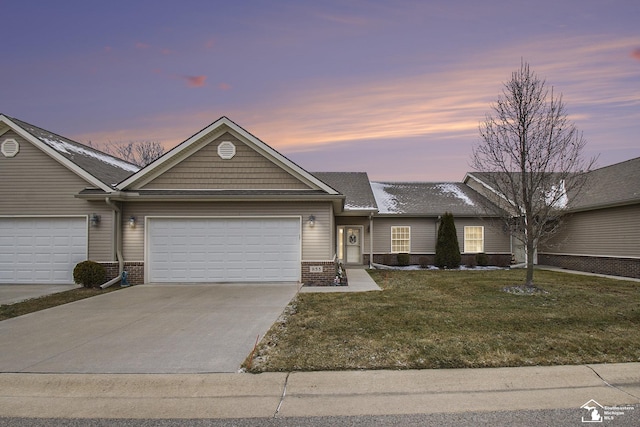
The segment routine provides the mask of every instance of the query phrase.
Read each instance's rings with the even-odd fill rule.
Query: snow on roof
[[[465,203],[470,206],[475,206],[474,202],[469,198],[457,184],[453,183],[443,183],[435,186],[442,192],[453,194],[455,197],[461,200]]]
[[[387,190],[395,187],[394,185],[385,183],[375,182],[371,182],[371,188],[373,192],[378,208],[379,213],[399,213],[400,211],[397,198],[392,194],[390,194]]]
[[[62,153],[71,154],[75,153],[95,158],[103,162],[127,171],[134,172],[138,171],[139,167],[96,150],[90,150],[79,145],[75,145],[58,138],[54,135],[51,134],[46,137],[40,137],[41,140],[55,150]]]

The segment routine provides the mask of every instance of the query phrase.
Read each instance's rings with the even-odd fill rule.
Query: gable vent
[[[19,146],[18,142],[14,139],[7,139],[2,142],[0,150],[5,157],[9,158],[13,157],[18,154],[19,150]]]
[[[234,144],[232,142],[228,141],[222,141],[218,146],[217,150],[219,157],[225,160],[226,160],[230,159],[234,157],[236,153],[236,148]]]

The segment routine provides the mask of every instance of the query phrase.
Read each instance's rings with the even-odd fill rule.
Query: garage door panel
[[[300,223],[298,219],[290,218],[150,218],[148,232],[148,257],[147,264],[148,280],[154,282],[275,281],[298,281],[300,274]]]
[[[81,217],[58,217],[54,218],[34,217],[22,217],[20,218],[0,218],[0,262],[2,270],[0,277],[0,283],[73,283],[72,274],[73,269],[78,262],[87,259],[87,226],[86,219]]]

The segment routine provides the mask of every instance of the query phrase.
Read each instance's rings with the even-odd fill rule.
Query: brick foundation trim
[[[124,262],[124,269],[128,274],[127,279],[130,284],[144,284],[144,262]],[[119,262],[102,262],[101,264],[105,267],[107,274],[107,279],[110,280],[116,277],[119,273]]]
[[[636,278],[640,278],[640,259],[624,258],[566,255],[544,254],[538,254],[538,264],[552,266],[566,269],[593,273]]]
[[[488,259],[488,265],[492,266],[507,267],[511,264],[512,254],[486,254]],[[410,265],[435,265],[435,254],[410,254]],[[399,265],[397,254],[373,254],[373,262],[379,264],[394,266]],[[476,254],[461,254],[461,265],[470,266],[476,266]],[[368,255],[366,260],[368,263]]]
[[[301,280],[303,284],[310,286],[318,285],[325,286],[332,284],[336,276],[336,263],[333,261],[303,261],[301,264],[302,275]]]
[[[333,283],[336,275],[336,263],[333,261],[306,261],[301,263],[301,279],[303,284],[328,285]],[[124,269],[128,274],[128,282],[132,284],[140,284],[145,283],[144,278],[144,262],[125,262]],[[119,266],[118,262],[102,262],[101,264],[106,268],[108,281],[118,275]]]

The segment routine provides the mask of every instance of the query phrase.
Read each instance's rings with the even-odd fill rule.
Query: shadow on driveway
[[[298,283],[261,283],[253,284],[140,285],[0,322],[0,372],[95,373],[173,373],[236,372],[253,347],[257,336],[263,336],[300,288]]]

